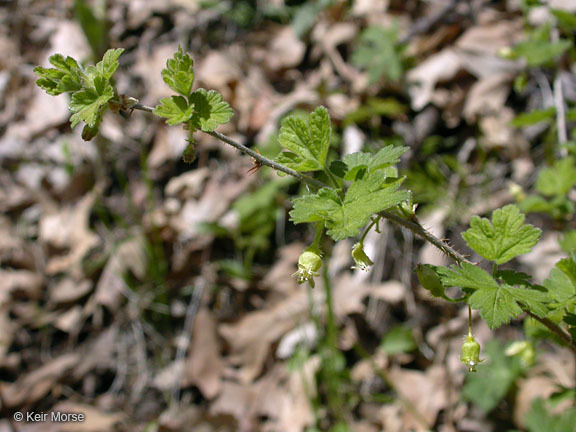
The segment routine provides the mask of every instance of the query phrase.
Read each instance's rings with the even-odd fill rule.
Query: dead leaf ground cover
[[[575,387],[575,365],[570,353],[550,343],[540,343],[534,367],[524,367],[502,354],[504,345],[523,337],[518,323],[493,333],[478,319],[476,333],[483,345],[492,341],[492,365],[471,379],[457,359],[468,321],[464,309],[434,300],[419,285],[412,271],[417,262],[444,264],[448,259],[398,227],[384,225],[366,238],[366,249],[375,264],[371,273],[350,270],[352,242],[342,241],[332,250],[327,277],[310,293],[292,277],[298,257],[313,233],[288,221],[289,198],[300,186],[264,168],[249,176],[252,161],[209,136],[199,136],[198,159],[190,166],[181,161],[186,133],[144,113],[104,118],[102,137],[86,143],[68,124],[67,98],[46,96],[34,83],[33,66],[46,66],[49,54],[60,53],[89,61],[108,47],[126,48],[117,77],[118,89],[151,106],[170,93],[159,73],[180,44],[195,58],[196,85],[219,91],[235,110],[233,122],[219,129],[270,157],[279,152],[275,139],[283,115],[325,104],[334,122],[334,152],[345,154],[402,140],[412,149],[402,163],[419,207],[418,214],[426,228],[465,251],[460,235],[472,214],[484,214],[516,199],[514,185],[530,190],[549,150],[551,122],[515,128],[510,122],[525,111],[555,107],[555,79],[563,84],[563,103],[569,107],[576,102],[575,68],[565,56],[556,76],[544,66],[527,71],[526,61],[502,57],[502,51],[526,39],[526,28],[550,18],[548,5],[524,15],[521,1],[245,1],[212,2],[111,0],[107,2],[25,0],[0,2],[0,396],[0,431],[363,431],[488,431],[523,430],[534,399]],[[545,241],[516,266],[542,280],[563,252],[558,244],[559,232],[575,227],[574,221],[534,213],[530,221],[546,231]],[[14,412],[84,412],[83,423],[14,423]],[[325,280],[331,285],[337,329],[326,329]],[[576,2],[550,1],[552,7],[573,15]],[[325,338],[334,336],[338,351],[326,351]],[[526,76],[525,89],[517,92],[518,76]]]

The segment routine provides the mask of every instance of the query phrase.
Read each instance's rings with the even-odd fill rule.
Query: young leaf
[[[169,125],[175,125],[181,123],[185,123],[189,121],[194,113],[195,108],[194,104],[188,104],[186,98],[179,96],[172,96],[168,98],[162,98],[159,105],[154,109],[154,114],[161,117],[166,118]]]
[[[551,271],[549,276],[543,283],[544,287],[547,288],[549,294],[552,298],[560,303],[564,303],[575,298],[576,294],[576,263],[572,257],[560,260]]]
[[[34,68],[34,73],[41,78],[36,81],[37,85],[49,94],[55,96],[65,92],[72,92],[81,90],[84,73],[82,69],[73,57],[64,57],[58,53],[50,57],[49,62],[56,68],[48,68],[38,67]]]
[[[515,205],[507,205],[501,209],[495,210],[492,215],[492,221],[474,215],[470,222],[470,228],[461,235],[469,247],[488,260],[493,261],[497,264],[502,264],[507,262],[519,255],[529,252],[533,246],[537,243],[542,231],[528,224],[523,225],[525,217]]]
[[[543,169],[539,175],[536,184],[536,188],[542,195],[549,196],[565,196],[576,184],[576,177],[575,173],[576,167],[575,160],[571,157],[567,157],[555,163],[553,167]]]
[[[197,129],[207,132],[214,131],[218,125],[227,123],[234,114],[228,103],[223,101],[221,94],[213,90],[207,91],[204,89],[197,89],[189,98],[191,102],[194,106],[195,112],[191,120],[192,125]]]
[[[389,145],[378,151],[375,155],[371,155],[370,153],[360,152],[350,154],[344,157],[344,163],[348,166],[348,171],[345,177],[345,180],[354,181],[358,176],[358,174],[364,170],[371,172],[380,169],[384,169],[396,164],[400,161],[400,157],[408,150],[408,147],[400,147]]]
[[[119,65],[118,59],[124,51],[123,47],[116,49],[111,49],[107,50],[103,57],[101,61],[97,63],[95,67],[96,75],[101,76],[109,80],[117,69]]]
[[[71,126],[74,127],[78,122],[83,121],[92,129],[99,124],[108,102],[114,97],[114,89],[104,77],[96,77],[94,80],[94,87],[75,92],[72,96],[69,108],[74,114],[70,117]]]
[[[427,264],[418,264],[416,268],[416,273],[420,284],[434,296],[452,302],[456,302],[463,301],[465,298],[452,299],[445,294],[445,288],[437,272],[438,267]]]
[[[295,117],[289,117],[283,122],[278,140],[281,146],[290,151],[288,152],[282,152],[275,160],[297,171],[310,171],[323,170],[325,167],[326,159],[330,141],[331,129],[329,114],[326,108],[322,107],[318,107],[315,111],[310,114],[308,118],[308,124],[302,119]]]
[[[548,310],[543,303],[547,301],[547,296],[543,293],[539,291],[526,289],[505,284],[497,285],[476,290],[469,298],[470,306],[475,309],[479,309],[482,317],[491,329],[494,329],[516,317],[523,311],[517,302],[528,306],[532,312],[540,316],[545,316]]]
[[[161,74],[164,81],[171,89],[183,96],[188,97],[191,92],[194,80],[194,72],[193,70],[194,62],[188,53],[183,53],[182,48],[179,47],[173,58],[166,61],[166,68],[162,70]]]
[[[294,200],[294,208],[290,213],[291,219],[294,223],[313,222],[323,221],[329,235],[335,240],[339,240],[357,235],[359,230],[367,223],[372,215],[397,205],[408,198],[408,191],[397,190],[400,185],[400,180],[388,183],[385,175],[381,172],[377,171],[368,176],[351,184],[343,200],[334,190],[326,189],[321,189],[317,194],[309,195]]]
[[[574,426],[576,423],[576,408],[570,407],[559,413],[554,410],[556,412],[552,413],[548,412],[547,404],[543,399],[539,398],[533,400],[530,408],[527,412],[525,418],[526,429],[530,432],[539,432],[543,431],[550,432],[562,432],[574,430]]]
[[[552,107],[544,110],[536,110],[518,115],[509,123],[513,126],[518,127],[530,126],[546,120],[552,120],[556,113],[556,107]]]
[[[387,78],[391,81],[399,81],[403,72],[400,49],[396,44],[398,31],[397,26],[386,29],[374,26],[368,28],[361,33],[359,45],[352,57],[352,63],[367,71],[369,76],[369,83],[374,84],[382,77]]]
[[[454,265],[449,268],[445,267],[437,267],[436,271],[440,276],[442,283],[446,286],[453,287],[459,287],[463,289],[472,289],[476,290],[483,289],[494,289],[498,287],[497,283],[491,275],[484,270],[477,266],[463,262],[460,267],[456,265]]]

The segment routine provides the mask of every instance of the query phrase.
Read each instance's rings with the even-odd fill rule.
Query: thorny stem
[[[268,166],[278,171],[280,171],[297,178],[305,183],[310,185],[316,188],[327,187],[324,183],[291,169],[263,156],[251,149],[218,132],[215,131],[211,132],[204,132],[235,148],[257,160],[260,164]],[[153,112],[154,108],[137,103],[129,107],[132,109],[148,112]]]
[[[384,211],[379,214],[385,218],[403,227],[408,229],[418,236],[429,242],[434,246],[459,263],[463,263],[474,264],[449,245],[436,237],[417,222],[403,218],[395,213]]]
[[[427,241],[460,264],[465,263],[474,264],[449,245],[436,237],[417,222],[402,217],[392,212],[386,211],[381,211],[379,215],[411,231],[416,235]],[[317,188],[328,187],[325,183],[286,167],[276,162],[265,157],[245,146],[222,134],[214,131],[215,132],[204,132],[212,136],[250,156],[262,164],[292,176],[308,184]],[[576,353],[576,342],[563,330],[558,325],[547,318],[543,318],[534,314],[525,307],[521,308],[531,317],[539,322],[566,343],[569,349]],[[129,107],[132,109],[153,113],[154,108],[137,103]]]

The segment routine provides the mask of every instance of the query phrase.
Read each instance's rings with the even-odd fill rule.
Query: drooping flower
[[[297,282],[301,284],[308,281],[312,288],[315,286],[314,277],[319,275],[318,270],[321,268],[322,262],[320,255],[316,252],[311,251],[307,250],[300,255],[298,262],[298,271],[292,275],[297,277]]]
[[[356,265],[351,268],[357,268],[366,271],[374,264],[370,258],[366,254],[363,248],[362,243],[356,243],[352,249],[352,256]]]
[[[475,339],[473,335],[469,332],[462,346],[462,354],[459,360],[468,367],[469,372],[476,372],[476,366],[485,359],[479,359],[481,346]]]

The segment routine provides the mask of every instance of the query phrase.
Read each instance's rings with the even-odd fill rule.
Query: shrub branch
[[[435,236],[423,227],[417,222],[400,216],[392,212],[386,211],[382,211],[380,215],[396,224],[408,229],[416,235],[427,241],[454,260],[460,264],[465,263],[474,264],[469,260],[445,242]],[[251,149],[219,132],[204,132],[248,155],[262,165],[268,166],[276,170],[292,176],[307,184],[316,188],[329,187],[328,185],[320,181],[284,166],[272,160],[265,157]],[[559,326],[548,318],[543,318],[534,314],[525,307],[521,308],[531,317],[541,323],[566,344],[569,349],[576,353],[576,342]],[[138,103],[130,105],[130,109],[138,110],[153,113],[154,108]]]

